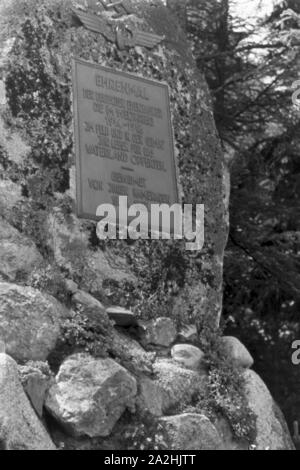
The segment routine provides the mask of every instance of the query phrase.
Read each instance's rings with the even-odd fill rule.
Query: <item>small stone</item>
[[[237,338],[229,336],[222,337],[222,342],[224,346],[226,352],[228,356],[233,362],[236,366],[248,369],[252,367],[254,363],[254,361],[248,350],[246,348]]]
[[[138,326],[138,323],[134,313],[121,307],[111,307],[106,310],[106,312],[110,319],[114,321],[116,325],[117,326],[121,327],[128,328],[132,326]]]
[[[143,339],[144,344],[166,347],[169,347],[175,340],[177,335],[177,331],[174,322],[170,318],[164,317],[160,317],[150,322],[144,324],[145,328],[145,335]]]
[[[66,286],[66,288],[71,294],[75,294],[78,290],[78,286],[74,281],[70,280],[66,280],[65,282]]]
[[[158,421],[161,426],[164,439],[168,445],[168,449],[173,450],[223,450],[222,440],[216,428],[206,416],[192,413],[187,413],[168,417],[162,418]]]
[[[123,334],[116,329],[112,331],[111,343],[109,351],[127,370],[131,371],[135,374],[139,374],[142,372],[150,374],[154,373],[153,372],[153,364],[156,358],[156,354],[152,352],[146,352],[143,348],[138,342],[128,335]]]
[[[198,336],[197,329],[196,325],[190,325],[181,329],[178,335],[178,340],[183,342],[187,342],[194,343],[198,341]]]
[[[98,312],[100,313],[105,313],[105,309],[103,305],[98,300],[88,293],[80,290],[79,290],[73,295],[72,299],[75,303],[79,304],[87,308],[94,308],[100,311]]]
[[[204,353],[198,348],[194,346],[187,344],[178,344],[173,347],[171,351],[171,355],[174,360],[184,366],[190,369],[195,370],[199,370],[204,366],[203,361],[204,357]]]

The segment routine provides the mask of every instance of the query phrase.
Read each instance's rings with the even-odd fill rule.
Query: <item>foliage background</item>
[[[255,359],[255,368],[264,379],[286,415],[291,429],[293,421],[300,419],[299,385],[300,369],[292,364],[292,342],[300,337],[299,313],[300,309],[300,140],[300,107],[292,103],[293,84],[299,77],[300,49],[300,3],[296,0],[260,2],[270,7],[267,14],[257,9],[255,17],[245,19],[246,15],[239,15],[243,4],[237,0],[191,1],[186,1],[186,26],[193,44],[194,52],[199,68],[204,71],[214,98],[216,120],[231,176],[230,233],[225,259],[224,284],[224,318],[227,332],[238,336],[248,347]]]

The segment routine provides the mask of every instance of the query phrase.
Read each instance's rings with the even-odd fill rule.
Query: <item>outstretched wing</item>
[[[100,17],[93,13],[87,13],[81,10],[73,8],[72,11],[74,15],[80,22],[84,26],[88,29],[94,32],[98,33],[102,35],[108,40],[114,43],[116,39],[116,35],[112,28],[108,25],[106,20],[101,19]],[[117,36],[119,45],[122,49],[125,46],[133,47],[136,46],[140,46],[152,49],[164,40],[166,38],[164,36],[160,36],[142,31],[138,30],[133,30],[135,31],[131,31],[132,38],[129,40],[122,36],[119,32]],[[112,5],[106,5],[107,8]],[[117,4],[112,4],[116,7]],[[124,2],[117,2],[121,4]]]
[[[107,22],[101,19],[94,14],[87,13],[73,8],[72,11],[76,18],[80,21],[83,26],[92,31],[100,34],[104,36],[109,40],[113,42],[115,41],[115,35],[112,30],[107,24]]]
[[[145,31],[135,30],[133,36],[135,44],[135,45],[142,46],[151,49],[153,48],[162,42],[165,38],[164,36],[159,36],[151,33],[143,32]]]

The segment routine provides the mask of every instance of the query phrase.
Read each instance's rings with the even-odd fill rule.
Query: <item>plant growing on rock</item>
[[[104,315],[99,314],[98,309],[92,308],[77,307],[74,317],[64,322],[61,336],[56,346],[56,348],[51,354],[49,358],[49,363],[53,370],[57,370],[65,358],[75,353],[85,352],[90,354],[94,357],[104,358],[108,357],[108,351],[111,341],[112,329],[112,325],[108,318]]]
[[[50,265],[50,264],[42,268],[41,268],[32,272],[30,277],[27,282],[28,285],[43,292],[45,292],[54,297],[65,305],[70,306],[71,299],[70,298],[70,294],[66,287],[64,274],[62,272],[59,267],[54,264]]]
[[[205,354],[205,360],[208,370],[208,381],[205,393],[198,397],[194,406],[189,408],[205,414],[213,420],[220,415],[225,417],[228,421],[233,432],[234,437],[238,439],[247,440],[251,446],[256,440],[256,416],[250,409],[247,402],[245,392],[245,380],[243,374],[243,369],[236,367],[228,357],[228,354],[221,340],[222,336],[222,329],[217,330],[207,322],[203,321],[202,324],[200,337],[200,345]]]
[[[163,430],[161,425],[151,416],[144,415],[143,419],[135,422],[128,426],[124,433],[126,446],[130,450],[140,450],[144,451],[149,450],[167,450],[168,447],[164,439]]]

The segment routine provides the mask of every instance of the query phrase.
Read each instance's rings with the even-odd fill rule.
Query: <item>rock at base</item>
[[[77,304],[85,308],[91,309],[95,309],[99,315],[105,315],[105,309],[103,305],[98,300],[88,293],[80,290],[77,290],[74,294],[72,298],[76,305]]]
[[[223,448],[222,441],[215,427],[206,416],[192,413],[187,413],[185,414],[162,418],[158,421],[161,426],[164,438],[169,450],[222,450]]]
[[[156,358],[156,354],[151,352],[146,352],[140,344],[128,335],[123,334],[116,329],[112,333],[111,343],[109,350],[112,356],[118,358],[118,360],[125,368],[134,373],[138,375],[142,373],[153,374],[153,364]]]
[[[140,415],[144,413],[148,413],[153,416],[160,417],[163,415],[164,399],[163,390],[157,382],[147,377],[143,377],[139,379],[139,390],[137,400],[137,410]]]
[[[54,349],[60,334],[60,326],[62,322],[70,313],[54,298],[29,287],[24,287],[13,284],[5,283],[0,283],[0,338],[5,344],[7,353],[17,361],[23,363],[31,360],[38,361],[45,361],[52,350]]]
[[[205,390],[207,382],[207,378],[206,374],[202,374],[192,370],[187,369],[172,361],[167,359],[161,359],[154,363],[153,369],[156,375],[156,382],[160,389],[162,389],[162,411],[165,413],[178,407],[191,402],[193,398],[199,396],[199,394]]]
[[[204,353],[198,348],[194,346],[187,344],[178,344],[173,347],[171,351],[171,355],[174,360],[179,363],[183,366],[190,369],[195,370],[200,370],[202,367],[204,370]]]
[[[246,388],[246,396],[249,408],[252,410],[256,418],[256,427],[257,435],[255,443],[257,450],[294,450],[294,446],[284,418],[274,401],[268,389],[262,380],[254,371],[249,370],[245,372]]]
[[[233,362],[236,366],[248,369],[252,367],[254,363],[254,361],[248,350],[246,348],[237,338],[229,336],[225,336],[221,340],[226,352],[228,356]]]
[[[19,374],[17,365],[13,359],[4,354],[0,354],[0,442],[5,449],[10,450],[55,450],[55,446],[32,408],[28,399],[24,392],[22,385],[19,379]]]
[[[173,321],[169,318],[165,317],[160,317],[152,321],[144,323],[144,336],[142,342],[145,345],[151,345],[165,347],[169,347],[175,341],[177,334],[176,328]]]
[[[56,384],[50,388],[46,402],[46,407],[51,414],[64,428],[70,434],[74,436],[104,437],[110,435],[116,423],[122,415],[126,408],[133,408],[137,389],[136,380],[122,367],[111,359],[96,359],[87,354],[77,354],[68,358],[62,365],[56,379]]]

